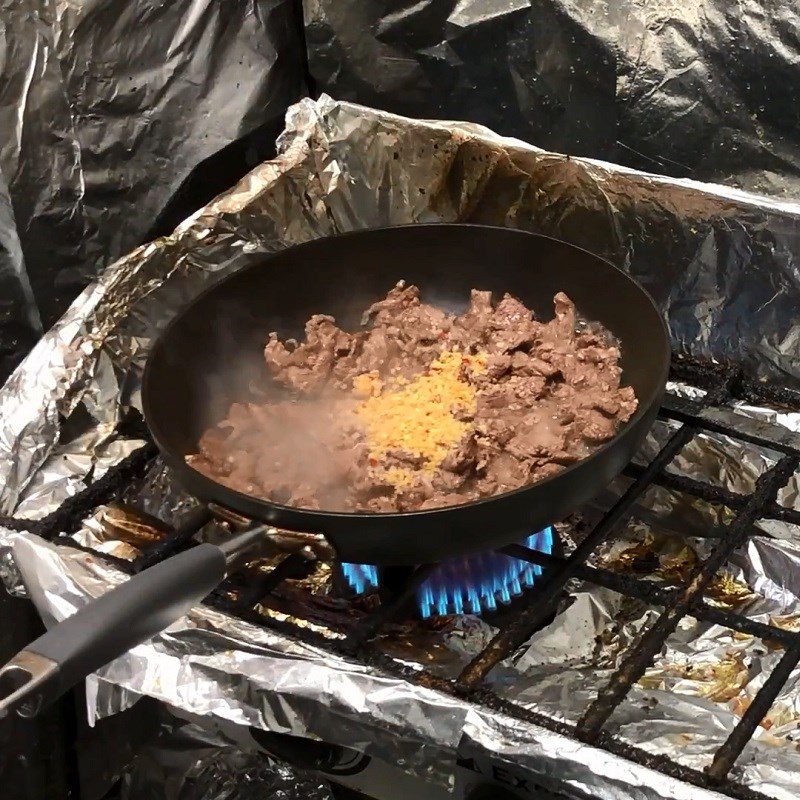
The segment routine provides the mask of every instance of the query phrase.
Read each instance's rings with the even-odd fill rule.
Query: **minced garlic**
[[[353,386],[359,395],[371,395],[358,406],[356,413],[366,430],[371,458],[378,462],[390,451],[400,451],[423,460],[422,469],[432,473],[469,430],[469,423],[457,419],[452,412],[457,409],[475,410],[476,388],[461,377],[462,364],[468,365],[475,374],[486,369],[486,354],[470,355],[454,351],[445,351],[434,361],[426,372],[408,381],[397,381],[393,386],[385,387],[375,383],[375,376],[358,376],[362,379]],[[385,477],[397,487],[409,485],[414,473],[404,469],[388,468]]]
[[[361,374],[356,376],[353,381],[353,389],[356,395],[363,397],[369,397],[379,395],[383,387],[383,384],[377,371],[370,372]]]
[[[412,485],[414,478],[414,471],[407,468],[393,466],[383,470],[383,476],[386,481],[397,489],[407,488]]]

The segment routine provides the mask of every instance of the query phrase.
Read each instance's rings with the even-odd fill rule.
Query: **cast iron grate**
[[[678,425],[648,466],[629,465],[625,473],[633,481],[568,557],[550,555],[515,544],[503,549],[504,554],[541,566],[543,573],[482,653],[477,654],[454,682],[404,665],[374,648],[370,641],[403,613],[409,600],[434,567],[423,564],[373,610],[349,628],[345,638],[331,639],[319,632],[286,619],[266,618],[253,607],[285,580],[303,575],[305,561],[297,555],[288,556],[272,571],[233,596],[222,586],[205,602],[241,618],[363,662],[402,679],[437,690],[606,749],[618,755],[687,782],[746,800],[766,797],[732,780],[730,771],[800,659],[800,635],[706,603],[702,594],[731,554],[753,535],[753,522],[764,517],[800,524],[800,511],[786,508],[777,503],[777,495],[800,465],[800,433],[736,413],[729,404],[735,400],[800,412],[800,392],[751,380],[735,367],[677,359],[672,366],[672,378],[706,390],[705,396],[695,401],[668,394],[659,416]],[[653,755],[613,737],[603,728],[685,615],[778,643],[785,653],[703,773],[662,756]],[[503,699],[486,687],[484,680],[492,668],[515,651],[552,613],[568,581],[576,577],[661,608],[660,615],[634,646],[576,724],[562,723]],[[712,550],[680,586],[669,588],[589,564],[590,556],[616,532],[650,485],[663,486],[732,510],[732,521],[709,534]],[[745,495],[665,471],[674,458],[697,433],[715,432],[777,452],[781,459],[759,477],[753,494]],[[141,478],[157,451],[148,443],[47,517],[36,522],[0,517],[0,524],[55,540],[70,536],[97,506],[117,499],[133,479]],[[190,545],[193,535],[211,516],[205,508],[189,511],[179,528],[144,553],[133,564],[112,558],[123,569],[136,572]]]

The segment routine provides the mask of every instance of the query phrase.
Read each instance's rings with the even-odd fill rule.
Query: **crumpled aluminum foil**
[[[800,252],[800,207],[724,189],[645,175],[605,164],[546,153],[469,124],[413,121],[322,97],[291,108],[277,159],[262,165],[166,238],[140,248],[113,265],[74,304],[0,392],[0,507],[36,517],[127,450],[116,424],[138,403],[139,376],[150,342],[166,322],[210,281],[279,247],[341,230],[414,221],[462,220],[519,226],[565,238],[615,259],[647,286],[668,315],[675,344],[699,355],[740,358],[758,373],[797,383],[800,373],[793,350],[797,329],[794,313],[800,290],[793,266]],[[108,666],[89,681],[88,709],[92,718],[117,712],[145,693],[186,711],[356,747],[447,786],[456,749],[465,731],[500,755],[518,753],[523,738],[542,770],[555,750],[574,784],[605,798],[640,797],[703,796],[667,778],[531,726],[508,722],[463,703],[203,607]],[[776,656],[766,645],[688,621],[672,638],[653,669],[612,721],[620,736],[688,763],[702,765],[753,695]],[[490,675],[496,692],[555,716],[574,718],[578,703],[617,662],[653,612],[604,590],[575,586],[556,621]],[[755,538],[727,567],[715,599],[745,604],[751,613],[793,624],[800,596],[800,537],[787,523],[757,523],[774,538]],[[5,531],[0,556],[12,551],[30,595],[49,623],[60,618],[123,578],[114,568],[85,553]],[[640,502],[626,533],[629,548],[646,546],[660,554],[658,580],[667,580],[688,558],[674,537],[695,536],[722,518],[717,510],[656,487]],[[795,676],[777,702],[773,724],[752,743],[736,770],[745,783],[780,798],[796,788],[800,775],[794,744]],[[744,492],[775,459],[774,453],[705,434],[686,446],[672,468]],[[492,634],[487,623],[464,618],[435,634],[438,656],[424,660],[427,668],[451,676]],[[187,500],[157,464],[125,500],[168,521]],[[800,416],[739,405],[737,411],[800,430]],[[420,648],[384,641],[383,647],[408,665],[421,662]],[[641,454],[651,453],[670,426],[658,424]],[[780,497],[787,506],[799,503],[796,475]],[[82,435],[85,458],[61,458]],[[76,540],[99,543],[91,519]],[[627,547],[597,554],[613,563]],[[701,667],[701,681],[687,674],[688,663]],[[708,543],[690,538],[686,543],[701,553]],[[697,397],[693,387],[673,386],[674,391]]]
[[[346,3],[329,0],[304,0],[304,11],[309,67],[317,88],[338,97],[413,116],[468,119],[551,150],[607,159],[636,168],[672,175],[720,182],[768,194],[796,197],[800,183],[800,139],[794,89],[797,83],[800,48],[792,12],[770,0],[747,0],[734,4],[721,0],[685,0],[679,3],[610,3],[605,0],[505,0],[464,0],[448,3],[427,0],[399,5],[376,0]]]
[[[506,747],[519,747],[519,737],[525,736],[530,761],[543,770],[557,752],[557,762],[570,773],[564,778],[578,787],[591,785],[601,800],[619,800],[632,773],[638,785],[636,797],[651,800],[715,796],[648,770],[637,768],[612,755],[594,750],[535,726],[525,726],[444,695],[384,674],[201,606],[149,642],[110,663],[87,681],[87,707],[91,720],[124,710],[144,693],[191,714],[323,740],[359,750],[389,762],[425,780],[451,786],[457,748],[465,731],[474,739],[493,742],[489,749],[506,755]],[[0,542],[12,550],[34,601],[49,625],[69,615],[91,598],[124,580],[124,575],[95,557],[68,547],[56,547],[33,536],[0,531]]]
[[[42,331],[40,315],[48,327],[103,266],[142,241],[195,166],[263,126],[277,134],[287,106],[303,95],[305,78],[302,36],[294,0],[227,0],[222,4],[198,0],[178,4],[141,0],[119,3],[89,0],[1,0],[0,5],[0,301],[0,330],[10,338],[4,345],[10,356],[27,349]],[[226,163],[245,172],[245,145],[240,155],[230,154]],[[1,251],[13,240],[22,248],[7,265]],[[7,194],[13,203],[13,214],[3,213]],[[259,152],[257,140],[249,146]]]

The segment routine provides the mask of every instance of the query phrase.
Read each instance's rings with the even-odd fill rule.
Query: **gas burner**
[[[543,570],[537,565],[493,551],[443,561],[416,590],[417,609],[424,620],[434,615],[495,612],[500,604],[506,605],[523,593],[524,589],[532,587]],[[359,595],[381,586],[381,574],[379,568],[373,565],[342,563],[342,573],[349,587]],[[554,544],[554,529],[549,527],[529,536],[521,543],[530,549],[551,555]]]

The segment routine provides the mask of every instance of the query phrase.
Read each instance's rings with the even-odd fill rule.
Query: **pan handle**
[[[12,710],[25,717],[32,717],[88,675],[135,646],[151,638],[185,614],[207,596],[224,578],[230,567],[262,545],[268,528],[259,525],[228,540],[220,546],[204,543],[176,555],[135,575],[49,630],[9,661],[0,671],[0,719]]]
[[[303,531],[297,531],[270,526],[265,529],[267,543],[272,547],[273,554],[286,553],[297,553],[311,560],[329,561],[339,559],[336,550],[323,534]],[[226,521],[235,529],[242,530],[253,524],[251,520],[223,506],[213,503],[209,503],[208,508],[214,516]]]

